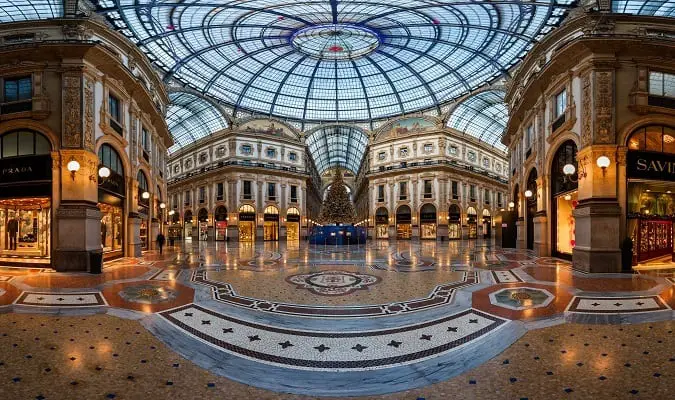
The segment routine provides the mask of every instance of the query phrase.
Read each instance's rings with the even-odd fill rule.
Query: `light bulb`
[[[69,172],[73,173],[78,171],[80,169],[80,165],[78,161],[73,159],[71,159],[67,164],[67,168]]]
[[[526,190],[524,194],[525,196],[525,197],[529,198],[533,196],[533,192],[530,190]]]
[[[145,199],[149,199],[150,195],[149,192],[145,191],[142,194],[142,198]]]
[[[513,202],[509,202],[508,206],[510,207],[508,208],[513,208],[515,207],[515,203]]]
[[[564,198],[564,200],[568,200],[567,201],[571,200],[572,196],[571,198],[571,195],[567,194],[569,195],[565,195]]]
[[[603,169],[608,168],[611,162],[610,159],[606,156],[601,156],[597,158],[596,162],[597,166]]]
[[[161,202],[159,206],[161,209],[165,209],[166,208],[166,204],[162,202],[162,204]]]
[[[109,168],[104,166],[103,166],[99,169],[98,173],[99,177],[104,178],[105,178],[109,177],[111,172]]]
[[[563,172],[564,174],[569,176],[574,174],[576,172],[576,168],[571,164],[566,164],[563,168]]]

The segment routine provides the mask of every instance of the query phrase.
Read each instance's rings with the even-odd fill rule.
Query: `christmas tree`
[[[323,202],[319,218],[319,222],[323,224],[350,224],[355,222],[355,209],[349,197],[346,186],[343,179],[342,173],[338,168],[334,174],[334,179]]]

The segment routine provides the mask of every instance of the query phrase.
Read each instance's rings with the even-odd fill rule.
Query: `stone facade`
[[[139,232],[132,221],[139,210],[137,192],[139,171],[143,171],[147,179],[150,205],[143,216],[147,221],[146,240],[159,233],[161,216],[159,205],[166,198],[166,182],[163,174],[166,150],[173,142],[163,118],[168,97],[163,85],[143,54],[120,35],[94,19],[74,19],[3,23],[0,30],[0,81],[5,82],[21,78],[31,85],[30,96],[25,105],[17,108],[18,103],[3,97],[0,107],[0,136],[14,132],[34,132],[47,138],[51,144],[52,172],[48,236],[49,262],[56,270],[87,271],[101,269],[102,238],[99,185],[99,166],[98,151],[105,143],[115,149],[123,164],[126,189],[123,200],[122,232],[119,237],[124,243],[117,256],[140,256]],[[111,126],[109,94],[113,94],[118,101],[115,118],[117,127]],[[68,170],[68,163],[76,161],[80,168],[73,172]],[[146,137],[141,146],[142,131]]]
[[[555,155],[562,144],[573,142],[576,149],[578,203],[573,213],[576,229],[576,238],[572,256],[576,268],[590,272],[618,272],[621,268],[620,242],[631,233],[626,232],[627,198],[626,154],[628,137],[637,129],[649,125],[675,126],[675,110],[666,102],[655,103],[649,87],[649,73],[656,71],[671,73],[675,70],[675,49],[671,39],[675,33],[671,21],[667,18],[587,12],[577,8],[562,26],[549,34],[533,48],[513,75],[506,98],[511,112],[503,142],[508,145],[511,157],[510,190],[517,202],[516,209],[519,214],[518,243],[520,247],[531,247],[541,255],[549,255],[556,250],[552,185],[556,184],[554,176],[562,176],[552,163]],[[529,176],[536,177],[536,185],[532,185],[534,198],[528,211],[528,199],[524,196]],[[609,167],[601,168],[598,164],[599,157],[609,158]],[[559,103],[563,90],[567,96]]]

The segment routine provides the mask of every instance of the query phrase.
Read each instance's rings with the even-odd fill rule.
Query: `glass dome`
[[[648,15],[670,17],[675,17],[675,1],[669,0],[613,0],[612,7],[612,11],[618,13],[623,13],[641,15]]]
[[[64,12],[63,5],[63,0],[0,0],[0,23],[13,22],[29,20],[48,19],[62,17]]]
[[[309,151],[313,158],[319,174],[323,174],[327,170],[338,167],[346,169],[354,174],[358,173],[359,168],[365,153],[366,148],[368,144],[368,137],[364,132],[352,126],[334,125],[322,127],[312,132],[307,136],[306,141]]]
[[[166,81],[176,80],[191,88],[210,95],[238,110],[303,121],[369,121],[427,109],[438,109],[439,105],[457,98],[503,75],[526,54],[536,40],[559,23],[574,0],[463,0],[431,2],[424,0],[302,0],[287,2],[260,0],[214,2],[210,0],[192,0],[188,2],[161,0],[98,0],[98,9],[117,29],[130,38],[162,69]]]
[[[167,109],[166,118],[166,122],[174,140],[174,145],[169,148],[170,154],[182,147],[190,144],[217,131],[227,128],[229,126],[226,119],[216,106],[202,97],[188,92],[170,92],[169,97],[171,103]]]
[[[504,100],[505,93],[500,90],[487,90],[478,93],[467,98],[456,106],[448,118],[447,126],[475,137],[481,141],[490,145],[502,151],[507,149],[501,142],[502,135],[508,121],[508,110]]]

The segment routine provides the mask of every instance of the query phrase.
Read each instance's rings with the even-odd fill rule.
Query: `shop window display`
[[[296,241],[300,239],[300,219],[299,210],[295,208],[290,208],[287,210],[286,223],[286,229],[287,241]]]
[[[49,198],[0,200],[0,255],[5,256],[34,257],[50,257],[50,206],[51,202]]]
[[[122,250],[123,218],[122,208],[107,204],[99,203],[98,206],[102,214],[101,223],[101,242],[104,253]]]
[[[421,239],[436,239],[436,230],[437,226],[436,221],[436,209],[433,205],[429,204],[425,204],[420,211],[420,235]]]

